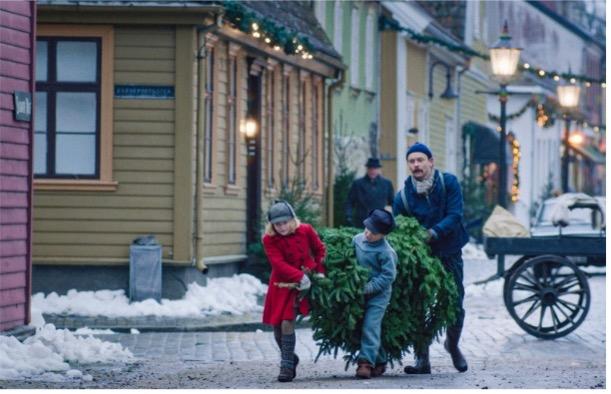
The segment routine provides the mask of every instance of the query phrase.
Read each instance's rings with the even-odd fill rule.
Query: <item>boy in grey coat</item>
[[[396,265],[398,259],[396,253],[384,237],[391,232],[395,226],[393,215],[384,209],[374,209],[364,221],[365,231],[355,236],[352,241],[355,248],[357,261],[361,265],[369,269],[369,278],[363,290],[366,299],[365,312],[356,377],[366,379],[382,375],[385,371],[387,359],[385,351],[381,346],[381,328],[383,316],[391,298],[392,286],[396,276]]]

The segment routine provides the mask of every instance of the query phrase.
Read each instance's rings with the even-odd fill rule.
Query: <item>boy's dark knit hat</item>
[[[269,210],[268,215],[268,221],[273,224],[275,223],[284,222],[288,221],[296,217],[295,213],[291,205],[287,202],[283,200],[276,200]]]
[[[395,221],[393,215],[389,212],[383,209],[375,209],[370,211],[369,215],[363,222],[364,226],[373,233],[377,234],[381,233],[385,235],[389,234],[394,229],[395,225]]]
[[[430,160],[432,157],[432,152],[428,147],[428,146],[422,143],[417,142],[408,148],[406,155],[406,160],[410,154],[417,152],[424,153]]]

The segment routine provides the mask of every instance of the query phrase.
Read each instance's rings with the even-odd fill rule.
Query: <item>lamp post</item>
[[[564,117],[565,121],[565,126],[563,138],[563,150],[561,166],[561,186],[563,193],[568,192],[568,179],[569,157],[569,151],[570,125],[571,119],[570,114],[570,110],[578,106],[580,95],[580,87],[573,84],[568,84],[564,85],[558,85],[557,90],[558,99],[561,107],[565,109]]]
[[[499,173],[498,204],[504,208],[507,208],[507,174],[506,151],[506,105],[508,98],[507,84],[514,74],[517,68],[520,56],[521,48],[516,48],[511,45],[511,37],[509,36],[507,22],[505,21],[502,32],[496,44],[490,48],[490,57],[493,75],[496,77],[500,84],[500,89],[498,93],[500,105],[500,140]]]

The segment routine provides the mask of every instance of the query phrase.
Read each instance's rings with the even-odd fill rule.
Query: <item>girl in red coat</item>
[[[268,213],[268,222],[263,240],[264,249],[272,268],[271,275],[263,312],[263,323],[273,325],[275,339],[281,351],[281,359],[279,381],[286,382],[293,380],[299,360],[294,352],[296,340],[295,333],[295,318],[298,313],[304,315],[309,312],[309,305],[306,297],[300,297],[300,291],[308,289],[310,285],[310,280],[307,274],[324,275],[323,259],[325,254],[325,248],[318,235],[311,225],[300,222],[290,204],[284,201],[275,201]]]

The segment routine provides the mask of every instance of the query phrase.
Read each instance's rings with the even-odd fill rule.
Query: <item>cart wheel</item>
[[[584,321],[590,306],[590,291],[586,276],[571,261],[559,256],[545,255],[530,259],[515,270],[506,283],[504,290],[504,298],[505,304],[510,314],[520,327],[533,336],[544,339],[554,339],[566,335],[577,328]]]

